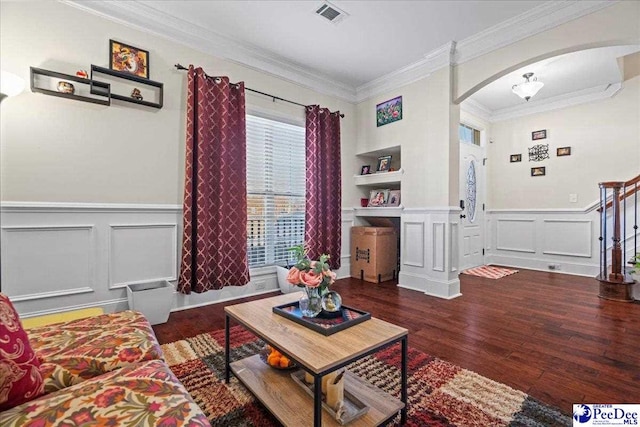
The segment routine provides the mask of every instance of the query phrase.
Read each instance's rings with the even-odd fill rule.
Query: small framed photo
[[[377,167],[376,172],[388,172],[390,169],[392,155],[387,155],[389,156],[382,156],[378,158]]]
[[[531,168],[531,175],[532,177],[539,176],[545,176],[546,174],[546,167],[535,167]]]
[[[371,173],[371,170],[370,165],[363,165],[361,168],[361,175],[366,175]]]
[[[510,156],[510,162],[512,163],[517,162],[521,162],[522,160],[522,155],[520,154],[513,154],[511,155]]]
[[[532,140],[537,140],[546,139],[547,137],[547,130],[540,130],[532,132]]]
[[[387,204],[387,206],[391,207],[394,206],[399,206],[400,204],[400,197],[401,191],[399,190],[391,190],[389,194],[389,198]]]
[[[571,154],[571,147],[558,147],[556,153],[557,157],[564,156],[570,156]]]
[[[386,189],[382,189],[378,190],[371,190],[369,200],[368,207],[381,207],[386,205],[389,199],[389,194],[390,190]]]
[[[145,79],[149,79],[149,52],[145,50],[128,45],[114,40],[110,40],[110,63],[109,68],[113,70],[134,75]]]

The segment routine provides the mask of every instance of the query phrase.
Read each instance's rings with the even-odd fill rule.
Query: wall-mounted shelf
[[[401,204],[400,206],[396,207],[358,207],[354,208],[355,216],[364,217],[400,217],[404,208]]]
[[[357,186],[376,186],[380,184],[401,184],[402,178],[404,171],[401,167],[399,170],[395,171],[387,172],[375,173],[364,175],[354,175],[354,181]]]
[[[89,79],[34,67],[30,67],[30,86],[32,92],[79,101],[103,105],[110,105],[110,84]],[[78,83],[89,86],[88,94],[98,95],[103,98],[95,98],[86,95],[63,93],[53,89],[44,86],[43,83],[44,78],[53,79],[60,79],[66,81]],[[42,77],[42,79],[37,78]]]
[[[115,93],[111,93],[111,98],[118,100],[136,104],[160,109],[163,105],[163,83],[158,82],[138,77],[131,74],[125,73],[94,65],[91,65],[91,79],[94,80],[94,74],[101,74],[136,83],[136,84],[146,86],[158,91],[157,102],[153,102],[142,100],[138,100],[129,96]]]

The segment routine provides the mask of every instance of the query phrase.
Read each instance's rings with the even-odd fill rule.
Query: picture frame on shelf
[[[361,168],[361,175],[367,175],[371,173],[371,170],[370,165],[363,165]]]
[[[533,131],[532,134],[532,140],[537,140],[546,139],[547,137],[547,130],[545,129],[543,130]]]
[[[532,167],[531,170],[531,175],[532,177],[541,176],[545,176],[546,174],[546,167]]]
[[[384,172],[388,172],[390,171],[392,155],[388,155],[384,156],[378,157],[377,167],[376,169],[376,173]]]
[[[558,147],[556,153],[557,157],[566,156],[570,156],[571,154],[571,147],[569,146],[565,147]]]
[[[391,190],[389,194],[389,196],[388,201],[386,206],[392,207],[396,207],[400,205],[400,201],[401,191],[399,190]]]
[[[371,190],[370,193],[368,207],[381,207],[385,206],[389,199],[389,195],[390,191],[389,189],[380,189],[376,190]]]
[[[149,67],[149,52],[145,50],[111,39],[109,41],[109,50],[110,54],[109,67],[112,70],[129,74],[146,79],[149,79],[150,72]]]
[[[510,162],[512,163],[517,162],[521,162],[522,160],[522,154],[514,154],[510,155]]]

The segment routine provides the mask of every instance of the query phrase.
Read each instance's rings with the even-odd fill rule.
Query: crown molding
[[[549,1],[520,15],[513,17],[463,40],[458,43],[455,58],[455,64],[461,64],[491,52],[537,34],[551,29],[571,21],[613,5],[621,0],[602,0],[590,1],[570,0],[568,1]]]
[[[466,98],[460,105],[460,109],[465,112],[477,117],[485,121],[492,122],[492,110],[480,103],[470,98]]]
[[[556,110],[592,102],[611,98],[622,89],[622,83],[614,83],[616,84],[603,85],[585,89],[537,101],[533,101],[513,107],[506,108],[493,111],[477,101],[470,99],[465,100],[461,104],[462,110],[492,123],[544,112]]]
[[[577,0],[549,1],[537,7],[456,43],[452,41],[426,54],[424,58],[356,88],[323,75],[283,57],[273,54],[269,54],[253,45],[241,42],[177,18],[137,1],[106,1],[58,0],[63,3],[110,20],[190,47],[205,53],[237,63],[255,70],[267,73],[290,82],[351,103],[357,103],[427,77],[436,70],[446,66],[461,64],[500,48],[615,4],[621,0],[605,0],[583,1]]]
[[[609,1],[605,0],[587,1],[572,0],[568,1],[549,1],[537,7],[458,42],[450,42],[426,54],[424,59],[390,73],[358,87],[356,91],[356,101],[359,103],[369,98],[373,97],[427,77],[439,68],[450,65],[458,65],[488,53],[581,17],[600,10],[619,2],[619,0]]]
[[[58,0],[62,3],[126,26],[182,44],[204,53],[231,61],[261,72],[265,72],[286,81],[309,88],[315,91],[338,98],[351,103],[355,101],[355,89],[349,85],[343,84],[284,58],[264,51],[256,46],[233,39],[180,19],[136,1],[102,1]],[[181,58],[176,57],[176,63]]]
[[[436,70],[452,64],[453,54],[456,48],[456,42],[451,41],[426,54],[421,60],[387,74],[358,87],[356,90],[356,102],[360,103],[365,100],[381,94],[409,84],[427,77]]]

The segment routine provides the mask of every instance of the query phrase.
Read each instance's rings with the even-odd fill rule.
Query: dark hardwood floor
[[[461,297],[449,301],[427,296],[419,292],[399,288],[392,282],[373,284],[353,279],[338,280],[332,288],[341,294],[345,303],[371,312],[374,316],[410,329],[408,345],[525,392],[568,413],[572,411],[571,403],[640,403],[640,304],[611,302],[597,298],[598,284],[595,279],[561,274],[522,270],[516,274],[497,280],[461,275]],[[161,343],[170,342],[224,327],[224,306],[241,302],[246,299],[172,313],[168,323],[153,327]]]

